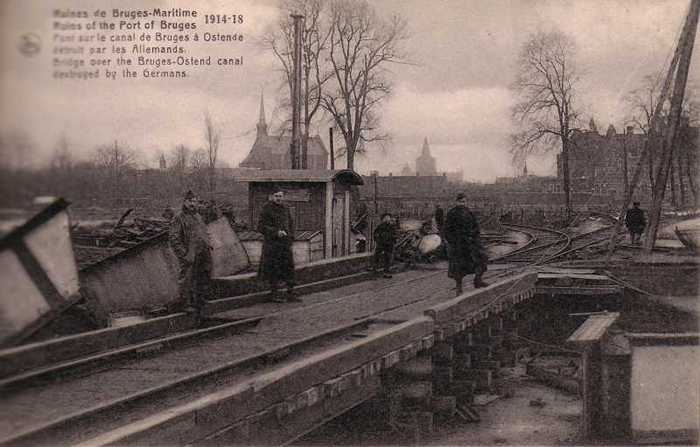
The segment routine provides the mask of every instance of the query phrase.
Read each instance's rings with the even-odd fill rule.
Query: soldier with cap
[[[448,244],[448,251],[449,261],[448,276],[456,281],[456,291],[459,296],[462,292],[462,279],[468,274],[474,273],[474,287],[479,288],[489,285],[483,281],[482,276],[486,272],[488,259],[480,240],[480,228],[476,218],[466,205],[466,196],[460,192],[456,197],[457,205],[449,210],[446,216],[444,226],[444,234]]]
[[[384,213],[381,218],[381,223],[375,229],[373,234],[375,245],[374,268],[377,273],[382,264],[384,272],[383,274],[384,278],[391,278],[390,269],[393,256],[393,252],[396,241],[396,229],[392,221],[392,215],[389,213]]]
[[[646,220],[644,210],[639,208],[641,202],[633,202],[633,208],[627,210],[625,217],[625,223],[630,235],[630,242],[635,245],[639,244],[642,235],[646,226]]]
[[[284,192],[279,189],[272,194],[271,199],[263,207],[259,220],[258,231],[263,234],[264,239],[258,275],[263,280],[269,282],[273,301],[280,303],[291,301],[302,301],[294,295],[295,276],[292,246],[294,235],[294,225],[290,210],[283,202]],[[277,291],[279,282],[285,282],[287,286],[287,299],[278,295]]]
[[[181,212],[172,219],[169,232],[169,243],[179,262],[179,288],[181,303],[187,307],[186,311],[196,313],[199,318],[209,290],[210,277],[212,266],[209,238],[206,225],[199,214],[196,198],[192,191],[187,191],[183,203]]]

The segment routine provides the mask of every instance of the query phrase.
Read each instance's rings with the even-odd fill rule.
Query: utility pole
[[[377,202],[378,196],[378,181],[377,179],[378,175],[377,171],[373,171],[374,189],[374,215],[377,216],[378,214],[378,200]]]
[[[302,50],[301,39],[301,21],[304,16],[297,14],[292,14],[294,30],[293,72],[292,99],[291,97],[292,107],[292,139],[290,151],[291,153],[292,169],[302,169],[306,167],[306,162],[305,157],[300,157],[301,143],[300,127],[301,103],[300,99],[301,87],[301,54]]]
[[[335,169],[334,156],[334,150],[333,131],[333,127],[330,127],[329,130],[330,151],[330,169],[333,170]]]
[[[622,142],[622,157],[623,179],[623,197],[627,197],[629,193],[629,184],[628,161],[628,144],[632,128],[627,126],[624,131]]]
[[[656,173],[656,179],[652,195],[652,206],[650,212],[650,223],[644,243],[645,251],[650,252],[654,246],[659,226],[662,206],[673,156],[673,151],[678,141],[679,127],[690,62],[692,55],[700,10],[700,0],[691,0],[690,8],[679,43],[680,51],[678,67],[674,81],[673,94],[671,98],[668,123],[664,137],[659,167]]]

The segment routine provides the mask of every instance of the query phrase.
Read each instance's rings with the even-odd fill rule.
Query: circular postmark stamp
[[[18,47],[20,53],[27,57],[32,57],[36,55],[40,52],[41,48],[41,39],[39,35],[33,32],[29,32],[20,36]]]

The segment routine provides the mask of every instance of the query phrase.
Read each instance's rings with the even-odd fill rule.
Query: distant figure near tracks
[[[199,214],[196,198],[192,191],[188,191],[184,199],[181,212],[172,219],[169,232],[169,243],[179,262],[179,275],[178,280],[181,304],[187,306],[186,310],[195,314],[200,318],[206,296],[209,292],[211,270],[212,270],[211,248],[206,226],[202,218]]]
[[[260,215],[258,229],[263,235],[264,239],[258,275],[260,279],[269,282],[273,301],[280,303],[291,301],[302,301],[295,296],[294,289],[295,281],[294,262],[292,248],[294,233],[294,225],[290,210],[282,201],[284,197],[284,191],[278,190],[272,196],[271,201],[265,204]],[[286,298],[278,295],[278,286],[279,282],[285,282],[287,286],[287,294]]]
[[[646,226],[646,220],[644,210],[639,208],[640,202],[633,202],[633,208],[627,210],[625,218],[625,224],[630,234],[630,242],[635,245],[637,245],[641,242],[641,238]]]
[[[384,271],[383,276],[386,278],[391,278],[390,269],[393,256],[394,245],[396,244],[396,231],[395,226],[392,222],[392,216],[388,213],[384,213],[381,218],[382,222],[376,227],[373,234],[375,242],[374,269],[378,273],[381,263]]]
[[[456,281],[456,294],[460,295],[462,291],[462,279],[468,274],[474,273],[474,286],[478,288],[489,285],[482,280],[482,275],[486,272],[488,259],[480,240],[480,231],[478,222],[476,218],[466,205],[466,196],[461,193],[456,196],[457,205],[447,212],[444,227],[444,234],[448,244],[449,267],[448,276]]]

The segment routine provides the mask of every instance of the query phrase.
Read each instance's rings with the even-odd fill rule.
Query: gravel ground
[[[437,422],[433,435],[421,439],[420,445],[431,446],[537,445],[563,445],[576,443],[582,404],[579,398],[537,383],[524,374],[524,367],[502,369],[501,387],[510,391],[486,405],[475,407],[481,418],[479,423],[468,423],[454,419]],[[361,406],[337,418],[299,441],[294,445],[305,446],[355,445],[360,446],[389,445],[413,445],[413,439],[403,433],[392,432],[368,419],[369,410]],[[538,406],[530,405],[537,400]]]

